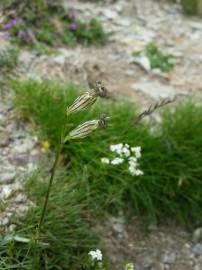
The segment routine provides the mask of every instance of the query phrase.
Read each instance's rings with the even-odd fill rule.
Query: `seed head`
[[[89,107],[93,105],[96,101],[98,96],[103,97],[105,97],[107,92],[106,88],[103,85],[100,81],[97,81],[91,91],[86,92],[78,97],[73,103],[70,107],[67,108],[67,113],[68,115],[71,114],[84,110]]]
[[[74,139],[80,139],[84,138],[88,136],[99,127],[106,128],[106,118],[108,118],[104,115],[105,116],[101,116],[100,119],[96,120],[92,120],[85,122],[82,124],[81,124],[71,131],[69,133],[66,137],[64,141],[64,143],[69,140]]]
[[[99,124],[99,120],[90,120],[92,121],[88,121],[78,126],[69,133],[69,137],[72,139],[84,138],[91,134],[92,132],[98,128]]]
[[[84,110],[88,107],[89,107],[94,104],[97,99],[97,95],[96,95],[95,91],[90,91],[92,92],[86,92],[78,97],[68,109],[67,107],[67,114],[72,114],[77,112],[80,111]]]

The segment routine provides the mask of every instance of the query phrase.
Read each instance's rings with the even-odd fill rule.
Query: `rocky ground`
[[[128,97],[132,97],[143,105],[150,103],[163,97],[172,97],[175,95],[195,95],[197,99],[201,98],[202,82],[201,83],[202,63],[202,24],[200,19],[196,18],[188,18],[181,15],[179,6],[170,4],[163,1],[148,0],[118,1],[112,4],[108,3],[88,1],[84,2],[75,0],[70,2],[65,0],[65,5],[76,9],[79,17],[89,18],[93,15],[99,19],[107,30],[113,32],[110,42],[104,47],[93,47],[87,48],[80,46],[73,48],[60,48],[58,56],[35,56],[25,52],[22,53],[21,58],[24,70],[28,70],[27,74],[38,78],[43,77],[53,78],[65,81],[72,80],[80,84],[87,85],[89,80],[102,79],[113,93],[120,93]],[[140,57],[139,60],[131,54],[135,51],[145,50],[145,46],[150,42],[155,42],[162,51],[166,53],[170,53],[175,56],[175,67],[168,73],[163,73],[159,70],[150,70],[145,59]]]
[[[107,247],[108,254],[113,265],[116,265],[115,269],[119,270],[123,269],[123,262],[132,262],[135,266],[135,270],[193,270],[202,270],[202,228],[196,228],[193,232],[185,230],[181,227],[172,224],[162,225],[151,224],[146,228],[139,223],[138,220],[134,220],[129,224],[127,224],[122,216],[117,218],[113,218],[103,225],[98,227],[98,231],[104,236],[103,241],[104,246]]]
[[[16,71],[25,77],[32,77],[40,79],[45,77],[62,81],[72,81],[76,83],[86,85],[96,79],[103,80],[111,92],[115,95],[123,95],[127,98],[133,98],[135,102],[145,106],[164,97],[172,98],[177,95],[194,96],[199,103],[202,98],[202,20],[193,17],[189,18],[181,15],[179,6],[162,1],[142,0],[101,2],[93,1],[70,1],[64,0],[64,6],[76,8],[79,17],[89,18],[93,15],[103,23],[106,30],[114,32],[109,43],[104,47],[94,47],[86,48],[79,46],[75,48],[58,48],[58,55],[46,56],[26,51],[21,51],[20,58],[20,63]],[[113,263],[117,264],[117,270],[126,261],[134,262],[137,270],[149,269],[158,270],[162,269],[181,270],[202,270],[202,227],[189,232],[180,227],[172,226],[150,225],[146,231],[135,221],[127,226],[122,218],[115,218],[98,228],[104,235],[104,243],[107,247],[109,255]],[[45,157],[41,150],[41,145],[36,136],[30,129],[29,125],[21,121],[16,121],[10,93],[1,89],[0,100],[0,233],[6,230],[12,230],[15,226],[11,221],[11,215],[21,216],[28,208],[32,204],[22,190],[22,183],[26,176]],[[161,50],[167,53],[172,53],[175,57],[175,66],[169,73],[163,73],[159,70],[151,70],[148,66],[146,60],[141,57],[137,58],[131,54],[135,51],[144,50],[145,46],[152,41],[156,42]]]
[[[30,133],[31,130],[28,124],[16,119],[15,111],[13,110],[12,99],[9,93],[1,88],[0,101],[0,234],[5,231],[12,231],[16,225],[12,223],[13,217],[14,216],[18,219],[25,213],[32,204],[32,203],[27,197],[23,190],[22,186],[24,181],[37,167],[40,161],[45,160],[40,145],[36,136]]]

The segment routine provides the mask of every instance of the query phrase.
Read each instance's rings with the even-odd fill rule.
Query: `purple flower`
[[[22,40],[25,38],[25,32],[21,30],[18,32],[18,38]]]
[[[5,24],[3,26],[4,31],[5,30],[9,30],[11,28],[15,25],[16,25],[17,21],[15,18],[13,19],[12,19]]]
[[[8,40],[10,36],[9,32],[4,32],[3,31],[2,36],[4,40]]]
[[[71,22],[69,25],[69,30],[71,31],[75,31],[77,29],[77,25],[76,22]]]

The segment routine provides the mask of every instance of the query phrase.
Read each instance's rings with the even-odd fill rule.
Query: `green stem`
[[[58,149],[53,166],[51,170],[51,173],[49,181],[48,188],[45,199],[43,208],[40,220],[38,226],[38,231],[37,235],[39,236],[40,231],[43,223],[47,208],[48,201],[52,185],[54,179],[55,171],[58,161],[60,154],[62,150],[63,145],[61,141],[60,144],[58,148]]]

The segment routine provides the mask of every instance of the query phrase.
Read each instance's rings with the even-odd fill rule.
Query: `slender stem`
[[[53,166],[51,170],[51,173],[49,181],[48,188],[45,199],[43,208],[40,220],[38,226],[38,237],[43,223],[47,208],[48,201],[52,185],[54,179],[55,171],[58,161],[63,145],[61,141],[59,146],[58,149]]]

